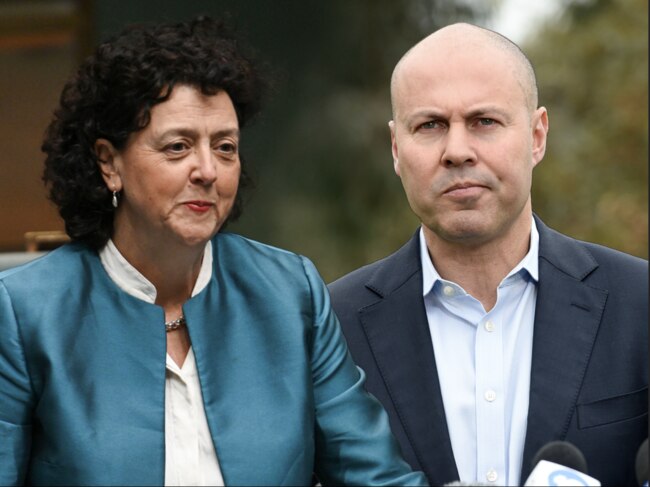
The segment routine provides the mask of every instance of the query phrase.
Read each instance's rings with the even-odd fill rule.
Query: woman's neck
[[[140,242],[129,240],[116,235],[113,239],[114,244],[127,261],[141,273],[156,288],[156,304],[166,309],[180,308],[184,302],[190,298],[199,274],[205,249],[205,243],[198,246],[189,247],[184,245],[161,245],[147,246]]]

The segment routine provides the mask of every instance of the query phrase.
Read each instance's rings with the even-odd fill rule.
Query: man
[[[648,283],[647,262],[597,245],[577,241],[547,228],[532,212],[530,192],[533,169],[544,157],[549,122],[546,108],[538,107],[536,80],[531,64],[517,46],[498,34],[469,24],[454,24],[437,31],[413,47],[397,64],[390,83],[394,119],[389,123],[395,172],[401,179],[409,204],[423,224],[413,238],[395,254],[343,277],[330,286],[331,295],[354,359],[368,376],[366,388],[384,404],[406,459],[435,486],[455,480],[501,485],[523,485],[532,468],[531,460],[539,449],[552,440],[566,440],[577,446],[586,457],[590,474],[605,484],[635,484],[634,463],[637,450],[647,435],[647,315]]]

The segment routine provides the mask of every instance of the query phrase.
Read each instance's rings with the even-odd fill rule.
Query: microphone
[[[646,438],[644,442],[640,446],[636,456],[635,467],[637,482],[640,487],[648,487],[649,483],[648,476],[649,453],[648,438]]]
[[[600,486],[601,484],[598,480],[586,474],[587,464],[584,456],[577,447],[567,441],[553,441],[543,446],[534,457],[532,462],[534,468],[524,485],[526,487],[543,485],[552,486]]]
[[[562,465],[583,473],[587,473],[587,463],[585,458],[581,451],[576,446],[569,442],[565,441],[553,441],[544,445],[533,458],[532,463],[533,466],[544,460]]]

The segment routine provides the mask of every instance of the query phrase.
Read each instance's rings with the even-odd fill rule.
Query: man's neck
[[[430,257],[438,273],[442,278],[456,283],[472,296],[481,302],[486,311],[491,310],[496,303],[498,286],[513,268],[522,260],[529,250],[530,242],[532,215],[530,218],[516,222],[502,237],[478,244],[450,242],[442,239],[425,226],[423,226],[424,235]]]

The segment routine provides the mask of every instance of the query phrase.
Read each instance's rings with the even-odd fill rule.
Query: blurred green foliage
[[[418,221],[410,209],[399,180],[393,171],[388,124],[391,117],[389,90],[390,76],[397,61],[416,42],[441,26],[454,21],[485,21],[498,2],[486,1],[472,8],[465,2],[418,0],[354,0],[314,5],[318,17],[324,21],[321,31],[312,31],[316,51],[302,50],[306,62],[289,67],[276,57],[274,64],[284,70],[286,77],[266,116],[251,132],[263,154],[263,159],[256,153],[254,162],[259,184],[242,221],[231,228],[248,236],[304,254],[313,260],[326,281],[330,281],[360,266],[388,255],[401,246],[418,227]],[[265,140],[257,139],[261,131],[269,136]],[[271,118],[283,121],[270,127]],[[293,49],[285,43],[280,49]]]
[[[229,15],[239,32],[256,50],[259,59],[267,62],[274,87],[264,112],[255,124],[243,131],[242,152],[257,182],[240,220],[227,229],[252,238],[303,254],[311,258],[327,281],[396,250],[417,229],[418,221],[410,211],[399,180],[393,172],[387,121],[391,118],[389,82],[393,67],[406,50],[429,33],[448,23],[458,21],[485,21],[500,0],[476,2],[439,0],[217,0],[142,0],[126,3],[117,10],[110,0],[97,0],[98,38],[103,38],[131,22],[187,19],[201,13],[219,16]]]
[[[536,68],[540,91],[540,104],[548,107],[550,123],[549,142],[545,159],[535,170],[533,188],[533,206],[539,215],[557,229],[574,237],[599,243],[645,258],[648,253],[648,0],[600,0],[574,3],[559,21],[548,25],[529,45],[523,46]]]
[[[275,87],[263,115],[243,133],[242,149],[258,183],[240,221],[228,228],[258,240],[303,254],[312,259],[327,282],[363,265],[387,255],[402,245],[418,227],[393,169],[387,122],[390,118],[389,80],[394,65],[409,47],[442,25],[464,20],[484,25],[500,1],[398,0],[193,0],[138,0],[115,9],[110,0],[96,0],[100,38],[133,21],[185,19],[202,12],[219,16],[229,11],[238,29],[270,67]],[[639,255],[647,255],[647,0],[580,1],[570,8],[557,26],[550,26],[525,47],[537,68],[542,102],[549,108],[551,128],[548,153],[534,175],[534,208],[547,223],[571,235],[609,245]]]

